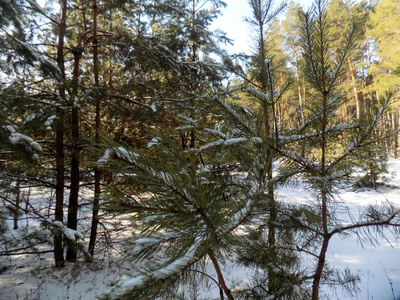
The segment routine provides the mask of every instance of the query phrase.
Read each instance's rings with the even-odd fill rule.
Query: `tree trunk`
[[[261,65],[261,78],[260,76],[261,84],[261,89],[264,94],[269,90],[271,96],[270,97],[272,103],[263,103],[265,146],[266,173],[267,183],[267,191],[269,216],[268,229],[268,251],[271,263],[268,269],[268,290],[270,294],[274,294],[276,291],[276,276],[273,265],[277,262],[276,250],[275,225],[277,217],[276,203],[274,197],[273,174],[272,163],[273,165],[273,156],[271,134],[278,134],[278,132],[271,132],[270,104],[272,107],[272,117],[275,122],[274,102],[273,104],[274,96],[274,90],[272,76],[269,71],[270,67],[267,62],[267,55],[265,47],[265,33],[264,22],[261,18],[259,21],[259,49]],[[275,129],[277,131],[276,124],[273,124]]]
[[[229,300],[234,300],[231,291],[227,286],[217,260],[211,250],[208,255],[210,258],[214,266],[215,271],[216,271],[219,283],[221,286],[226,295]]]
[[[18,229],[18,221],[20,202],[20,181],[21,183],[20,175],[18,175],[16,183],[16,199],[15,203],[14,220],[14,224],[13,228],[14,230]]]
[[[356,77],[355,71],[353,67],[351,58],[350,57],[348,61],[349,63],[350,73],[351,75],[354,93],[356,108],[356,116],[357,120],[359,120],[361,115],[361,106],[359,97],[358,93]]]
[[[96,0],[93,0],[93,53],[94,75],[95,87],[97,88],[96,93],[95,123],[95,142],[98,143],[100,142],[100,137],[99,133],[100,129],[100,97],[98,89],[99,87],[99,73],[98,50],[97,21],[98,8]],[[90,238],[89,245],[89,252],[93,257],[97,237],[98,219],[99,208],[101,188],[100,184],[101,174],[99,168],[95,167],[94,172],[94,176],[95,186],[93,206],[92,215],[92,221]]]
[[[295,48],[293,48],[293,52],[295,53],[295,57],[296,65],[295,63],[296,71],[297,84],[298,92],[299,106],[300,116],[300,120],[299,124],[304,124],[305,120],[304,111],[304,102],[302,91],[303,90],[304,94],[305,96],[305,91],[304,78],[303,81],[303,89],[302,88],[301,80],[300,75],[300,71],[299,60],[297,52]],[[306,144],[304,139],[301,142],[301,156],[305,158],[305,148]]]
[[[72,144],[71,155],[71,173],[70,192],[68,210],[68,219],[67,223],[68,227],[74,230],[77,230],[78,215],[78,206],[80,175],[79,166],[80,168],[79,147],[79,141],[80,137],[79,126],[79,109],[76,102],[78,94],[78,86],[79,66],[82,53],[82,49],[76,49],[73,51],[74,57],[73,82],[73,88],[72,97],[73,99],[71,115]],[[77,256],[76,245],[72,243],[69,243],[66,255],[66,261],[76,261]]]
[[[63,106],[66,104],[65,79],[64,52],[64,39],[66,31],[66,20],[67,0],[61,0],[61,19],[59,25],[59,35],[57,51],[57,64],[60,70],[59,97],[60,95],[61,106],[57,108],[57,119],[55,132],[56,138],[56,196],[55,217],[55,221],[63,222],[64,187],[64,180],[65,182],[64,173],[65,170],[64,165],[64,110]],[[54,236],[54,245],[55,267],[64,267],[64,260],[62,239],[62,235],[61,231],[57,230]]]
[[[328,248],[330,236],[325,236],[323,242],[318,259],[317,267],[314,276],[312,288],[312,300],[318,300],[319,298],[319,288],[322,274],[325,264],[326,255]]]

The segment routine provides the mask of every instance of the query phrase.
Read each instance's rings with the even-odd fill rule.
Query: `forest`
[[[399,157],[400,87],[400,6],[397,0],[316,0],[308,10],[296,3],[273,0],[242,0],[252,11],[246,18],[252,42],[252,53],[229,53],[225,47],[233,42],[224,32],[210,28],[230,1],[213,0],[0,0],[0,282],[4,263],[24,255],[32,260],[49,254],[48,264],[56,271],[78,263],[93,264],[110,254],[131,265],[131,274],[96,297],[106,299],[323,299],[322,285],[343,286],[350,294],[356,290],[359,277],[347,270],[342,272],[327,264],[327,253],[334,237],[357,236],[361,243],[375,243],[377,235],[386,238],[387,230],[399,236],[400,208],[391,202],[364,206],[358,217],[345,211],[339,190],[380,189],[389,158],[395,161]],[[280,187],[300,187],[309,193],[310,201],[299,203],[282,202]],[[249,272],[245,282],[231,282],[225,269],[231,263]],[[202,283],[217,286],[217,294],[207,294]],[[40,200],[32,195],[41,192]],[[347,213],[346,222],[340,216]]]

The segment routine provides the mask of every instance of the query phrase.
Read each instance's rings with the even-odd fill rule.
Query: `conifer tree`
[[[274,194],[274,184],[272,171],[274,159],[273,145],[278,143],[279,129],[277,106],[277,102],[281,99],[283,92],[289,87],[290,79],[279,91],[276,73],[278,65],[272,51],[271,43],[273,38],[268,39],[267,34],[274,19],[285,7],[284,3],[275,8],[273,1],[250,0],[249,3],[253,16],[245,20],[254,27],[256,33],[255,52],[253,56],[253,60],[252,69],[253,73],[252,84],[248,90],[259,102],[260,107],[258,135],[262,140],[262,146],[260,150],[260,165],[261,165],[259,177],[261,187],[265,184],[265,190],[268,196],[267,205],[266,207],[269,212],[268,231],[268,239],[269,257],[271,261],[271,267],[269,267],[268,282],[269,290],[270,294],[276,293],[277,285],[274,272],[274,265],[277,261],[276,240],[276,233],[275,224],[277,220],[277,206]]]
[[[301,29],[303,41],[303,55],[305,59],[305,66],[304,71],[308,81],[313,89],[313,96],[308,107],[307,119],[301,126],[291,129],[281,138],[287,141],[281,143],[287,146],[276,149],[286,160],[288,166],[301,173],[315,197],[315,204],[311,207],[303,207],[305,216],[293,218],[312,236],[298,243],[299,250],[308,253],[312,253],[315,246],[319,249],[314,255],[316,259],[316,269],[311,271],[312,286],[311,293],[311,299],[319,299],[320,287],[322,283],[338,282],[343,285],[355,283],[356,278],[347,272],[335,278],[330,277],[331,272],[326,264],[326,255],[330,241],[333,235],[352,231],[370,226],[386,226],[396,223],[395,217],[397,213],[392,206],[385,207],[386,213],[380,214],[373,208],[365,213],[365,217],[347,226],[342,225],[335,216],[335,207],[340,205],[335,200],[337,185],[341,180],[351,173],[354,166],[353,159],[371,143],[371,132],[378,122],[383,111],[388,104],[389,98],[382,100],[382,105],[379,110],[371,114],[369,118],[362,119],[351,122],[343,122],[338,114],[339,108],[349,100],[338,88],[339,80],[354,46],[359,30],[356,22],[343,37],[343,43],[332,52],[330,36],[330,24],[327,18],[327,2],[318,0],[308,12],[300,12],[303,24]],[[309,152],[304,156],[296,150],[296,146],[300,141],[305,141]],[[317,245],[309,245],[312,240],[317,241]]]

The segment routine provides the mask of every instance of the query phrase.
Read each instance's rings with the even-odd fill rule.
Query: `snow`
[[[112,153],[111,149],[106,149],[103,155],[97,162],[98,165],[100,166],[108,163],[110,156]]]
[[[115,287],[105,293],[111,296],[116,296],[124,294],[130,290],[136,287],[143,285],[146,281],[153,280],[157,280],[164,279],[172,275],[180,272],[184,268],[190,264],[195,261],[195,253],[200,244],[200,240],[196,240],[186,253],[185,255],[177,259],[165,267],[150,273],[143,270],[144,274],[128,279],[128,278],[125,279]]]
[[[354,123],[344,123],[336,124],[328,128],[327,127],[327,132],[334,131],[345,131],[346,129],[355,128],[359,126],[360,125],[356,122]]]
[[[51,127],[50,127],[53,122],[53,121],[56,117],[56,115],[51,115],[53,116],[48,117],[45,123],[43,124],[45,125],[47,130],[51,130]]]
[[[195,252],[199,246],[201,244],[197,241],[194,245],[192,245],[185,255],[183,257],[179,258],[170,264],[163,268],[152,273],[152,277],[156,278],[157,279],[164,279],[174,274],[176,274],[185,267],[191,263],[195,260]]]
[[[31,138],[23,134],[19,133],[11,133],[9,137],[9,141],[13,144],[15,145],[18,144],[24,144],[24,142],[25,142],[30,145],[33,150],[38,151],[42,151],[42,147],[36,142]]]
[[[207,128],[205,130],[224,139],[228,139],[227,138],[226,134],[225,134],[219,130]]]
[[[147,148],[149,148],[155,145],[158,145],[159,144],[159,140],[158,138],[154,138],[150,140],[147,145]]]
[[[232,228],[234,228],[242,222],[244,218],[248,216],[248,215],[251,211],[253,205],[253,201],[252,200],[248,200],[245,206],[233,216],[230,222],[227,227],[229,231]]]
[[[247,122],[243,119],[241,115],[234,110],[228,103],[221,99],[217,97],[215,99],[222,107],[226,109],[227,112],[239,122],[242,127],[248,131],[252,131],[251,128]]]
[[[262,139],[259,137],[252,137],[251,140],[252,143],[257,144],[262,144]]]
[[[270,95],[262,92],[258,90],[251,86],[252,87],[248,87],[247,90],[249,93],[260,100],[264,101],[267,104],[271,103],[270,102]]]
[[[76,241],[74,240],[79,239],[83,240],[84,238],[83,234],[75,230],[69,228],[61,222],[59,221],[55,221],[54,220],[53,225],[60,229],[65,236],[67,238],[72,241]]]
[[[34,113],[32,113],[28,115],[24,121],[23,124],[25,124],[31,121],[36,118],[36,114]]]
[[[12,133],[16,133],[16,128],[17,130],[16,126],[8,125],[4,126],[4,127],[8,132]]]
[[[247,138],[242,137],[240,138],[231,138],[225,141],[224,144],[227,146],[233,145],[239,143],[241,143],[247,141]]]
[[[40,299],[45,300],[68,299],[94,299],[107,291],[118,293],[128,290],[134,286],[142,285],[145,281],[163,278],[180,270],[195,259],[195,253],[200,241],[196,241],[182,256],[177,258],[169,264],[160,268],[151,276],[144,271],[142,272],[122,257],[122,253],[114,249],[101,257],[95,256],[93,263],[86,263],[81,260],[75,263],[67,263],[64,269],[53,269],[52,253],[33,255],[0,256],[0,299]],[[399,234],[384,228],[387,240],[375,235],[378,245],[362,244],[356,235],[345,236],[337,234],[331,239],[327,255],[329,265],[343,271],[347,268],[360,277],[359,293],[353,296],[349,295],[339,285],[332,289],[327,286],[321,286],[321,299],[346,300],[399,299],[400,293],[400,251]],[[344,226],[351,220],[347,212],[351,213],[357,221],[369,204],[376,206],[388,201],[396,207],[400,207],[400,160],[389,160],[388,171],[384,179],[385,186],[380,186],[377,190],[369,189],[355,191],[343,189],[339,190],[340,201],[336,203],[339,218]],[[228,260],[222,268],[228,286],[241,290],[252,280],[250,271]],[[282,187],[277,190],[277,199],[287,204],[310,204],[312,198],[305,184],[299,183],[297,187]],[[85,233],[84,222],[89,223],[90,209],[80,211],[82,222],[77,231],[64,230],[65,226],[62,222],[52,222],[61,229],[68,238],[82,238],[81,233]],[[50,196],[49,191],[33,190],[29,202],[38,208],[39,213],[45,214],[47,210],[44,205]],[[111,238],[121,241],[132,233],[127,225],[121,230],[113,232]],[[203,290],[205,299],[216,299],[220,290],[216,287]],[[135,241],[137,246],[147,246],[160,240],[155,238],[142,237]],[[245,215],[251,205],[248,201],[240,212],[231,219],[235,222]],[[110,227],[120,224],[129,224],[119,217],[114,216],[107,221]],[[32,224],[33,221],[21,216],[20,228],[27,224],[39,228],[39,224]],[[314,267],[313,261],[304,254],[305,267]],[[10,238],[16,238],[23,232],[22,228],[11,232]],[[167,232],[159,238],[164,239],[177,234]],[[215,279],[211,262],[207,269]],[[39,250],[50,249],[46,246],[40,246]],[[12,219],[6,221],[12,229]],[[3,251],[3,246],[0,242],[0,251]],[[88,236],[83,236],[86,244]],[[83,197],[90,197],[85,195],[83,189]],[[307,222],[305,216],[302,221]]]
[[[16,41],[21,45],[39,62],[43,65],[45,65],[52,68],[53,70],[57,72],[56,76],[60,73],[61,73],[59,68],[57,64],[54,62],[50,60],[42,53],[41,53],[35,49],[30,45],[18,39],[14,38],[15,42]],[[31,1],[31,5],[33,2],[34,1]]]
[[[202,151],[207,149],[210,148],[220,145],[224,143],[224,140],[223,139],[219,139],[219,140],[212,142],[209,143],[197,149],[189,149],[192,151]]]
[[[126,149],[124,147],[120,146],[119,147],[111,149],[106,149],[103,155],[97,162],[98,165],[103,165],[107,163],[108,163],[110,157],[114,155],[119,158],[131,163],[135,163],[139,155],[136,153]]]
[[[17,127],[10,125],[3,126],[3,128],[7,130],[10,134],[8,138],[11,144],[15,145],[19,144],[30,147],[27,149],[35,151],[40,152],[42,151],[42,147],[35,141],[30,137],[20,133],[16,131]]]
[[[156,244],[160,242],[160,239],[156,238],[142,238],[135,241],[135,246],[133,250],[132,251],[133,254],[136,254],[140,252],[148,247]]]

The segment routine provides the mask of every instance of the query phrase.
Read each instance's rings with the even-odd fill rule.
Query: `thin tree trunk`
[[[277,260],[276,248],[275,227],[277,216],[277,212],[276,203],[274,197],[273,174],[272,163],[273,165],[273,157],[271,135],[271,122],[269,105],[274,105],[274,103],[264,103],[264,131],[266,143],[265,148],[266,170],[268,206],[269,211],[268,234],[268,243],[270,260],[272,265],[268,267],[268,290],[270,294],[275,293],[277,287],[276,284],[276,276],[273,265]],[[272,82],[271,74],[269,74],[267,62],[267,55],[265,47],[265,39],[264,35],[265,33],[263,20],[259,19],[259,47],[261,66],[261,88],[263,93],[266,93],[268,87],[270,89],[271,97],[271,101],[273,102],[274,92]]]
[[[193,32],[197,30],[195,26],[196,8],[196,1],[194,0],[192,2],[192,30]],[[190,130],[190,148],[195,148],[196,142],[196,136],[195,129]],[[197,49],[198,47],[194,41],[192,44],[192,54],[191,61],[193,62],[197,61],[198,57]],[[197,73],[193,71],[192,82],[192,91],[196,91],[198,87],[197,84]]]
[[[395,133],[393,138],[394,140],[394,158],[397,159],[399,155],[398,156],[399,150],[399,132]],[[397,112],[394,112],[394,116],[393,117],[394,121],[394,125],[392,129],[394,130],[398,130],[400,121],[399,118],[400,118],[400,114],[397,110]]]
[[[59,37],[57,51],[57,64],[61,72],[60,76],[59,93],[60,99],[62,102],[60,107],[57,108],[57,118],[55,134],[56,138],[56,196],[55,217],[55,221],[63,222],[64,187],[64,180],[65,182],[64,173],[65,169],[64,164],[64,109],[62,106],[65,105],[66,96],[65,89],[65,77],[64,54],[64,39],[66,31],[66,20],[67,0],[61,0],[61,19],[59,25]],[[64,267],[64,259],[62,239],[62,235],[61,231],[57,230],[54,236],[54,245],[55,267]]]
[[[350,72],[351,75],[354,93],[356,108],[356,117],[359,121],[361,114],[361,105],[358,93],[356,77],[355,71],[353,67],[351,58],[348,59],[349,64]]]
[[[312,300],[318,300],[319,298],[319,289],[322,273],[325,265],[326,255],[328,248],[330,238],[327,234],[327,236],[324,236],[323,242],[318,259],[317,267],[314,276],[312,288]]]
[[[234,300],[231,291],[227,286],[217,260],[211,250],[208,255],[210,258],[214,266],[215,271],[216,271],[219,283],[224,291],[226,295],[229,300]]]
[[[14,224],[13,228],[14,230],[18,229],[18,221],[20,202],[20,184],[21,182],[20,175],[18,175],[16,183],[16,198],[15,205],[14,220]]]
[[[77,230],[78,214],[78,206],[80,174],[79,167],[80,167],[79,146],[80,133],[79,130],[79,109],[76,102],[78,94],[78,86],[79,66],[82,53],[82,49],[76,49],[73,51],[74,57],[73,82],[73,93],[74,103],[72,103],[71,120],[72,139],[71,162],[71,173],[70,192],[68,210],[68,219],[67,223],[68,227],[74,230]],[[66,255],[66,261],[76,261],[77,256],[76,245],[69,243]]]
[[[94,172],[94,178],[95,182],[94,191],[94,196],[92,216],[92,221],[90,238],[89,245],[89,252],[93,257],[97,237],[98,219],[99,207],[100,201],[101,185],[100,187],[101,172],[99,168],[95,167]],[[96,0],[94,0],[93,3],[93,55],[94,73],[95,87],[98,88],[99,86],[99,73],[98,50],[97,21],[98,8]],[[95,123],[95,142],[98,143],[100,142],[100,133],[99,135],[100,127],[100,96],[97,89],[96,94]]]
[[[295,59],[296,63],[295,65],[296,69],[296,73],[298,92],[299,105],[300,117],[300,124],[304,124],[305,120],[304,111],[304,101],[302,91],[302,87],[300,75],[299,59],[296,51],[293,47],[293,51],[295,54]],[[301,156],[304,157],[305,155],[305,148],[306,144],[304,138],[301,142]],[[303,86],[303,91],[305,95],[305,87],[304,88]],[[304,87],[304,79],[303,81],[303,85]]]

